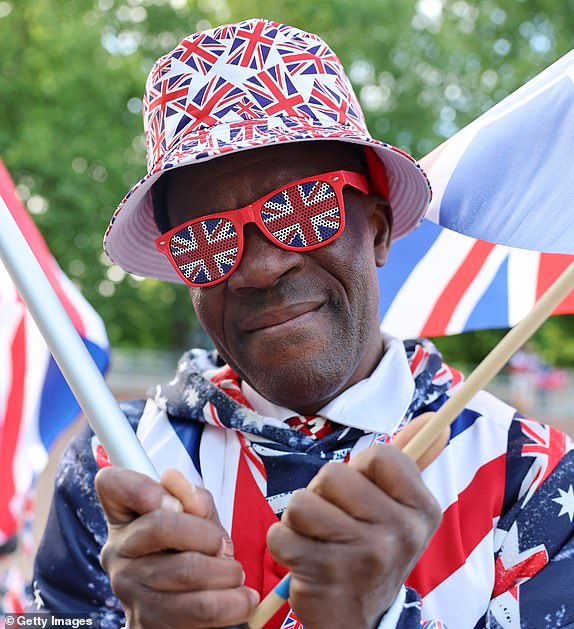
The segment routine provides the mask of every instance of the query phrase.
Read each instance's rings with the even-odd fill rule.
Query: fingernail
[[[162,495],[161,504],[161,508],[162,508],[178,512],[182,512],[183,508],[181,502],[175,497],[168,494]]]
[[[242,571],[242,576],[241,585],[243,585],[244,584],[246,579],[246,575],[244,571]]]
[[[260,600],[260,596],[258,592],[255,589],[251,588],[247,588],[248,592],[248,594],[253,605],[257,605],[258,604]]]

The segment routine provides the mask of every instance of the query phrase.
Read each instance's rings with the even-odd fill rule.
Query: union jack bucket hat
[[[131,273],[177,282],[182,281],[166,257],[155,248],[154,241],[160,234],[154,219],[151,189],[160,176],[170,169],[210,160],[229,153],[281,143],[324,140],[335,140],[370,147],[369,170],[380,161],[384,169],[394,221],[392,238],[396,239],[412,231],[421,221],[430,201],[431,192],[428,180],[418,164],[410,155],[370,136],[360,105],[339,59],[321,38],[293,27],[262,19],[252,19],[196,33],[186,38],[173,50],[158,60],[150,72],[143,99],[143,112],[147,154],[147,173],[128,193],[116,210],[104,237],[104,247],[110,259]]]

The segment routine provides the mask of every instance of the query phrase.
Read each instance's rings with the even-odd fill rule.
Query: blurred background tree
[[[0,82],[0,154],[18,185],[20,195],[37,222],[62,268],[78,285],[104,318],[112,344],[118,347],[178,348],[198,342],[198,330],[185,287],[133,277],[106,260],[101,249],[102,235],[118,201],[145,172],[145,156],[140,109],[145,78],[156,58],[176,45],[184,35],[210,26],[260,15],[318,33],[333,47],[347,68],[366,113],[372,133],[420,157],[573,47],[574,0],[483,0],[479,3],[462,0],[199,0],[0,0],[0,36],[2,44]],[[562,316],[547,322],[533,343],[548,361],[574,365],[573,318]],[[503,333],[487,330],[438,340],[439,346],[461,362],[477,362]]]

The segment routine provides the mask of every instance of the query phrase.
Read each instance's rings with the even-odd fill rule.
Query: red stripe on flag
[[[267,479],[266,470],[261,460],[256,456],[254,454],[249,447],[246,440],[242,434],[238,433],[243,454],[249,459],[260,474],[266,481]]]
[[[416,589],[423,598],[463,565],[471,553],[487,534],[492,531],[492,519],[500,515],[503,502],[505,483],[506,455],[503,454],[480,468],[469,485],[459,494],[457,502],[449,506],[443,514],[442,522],[430,543],[407,580],[407,584]]]
[[[436,303],[423,327],[420,336],[431,336],[444,335],[455,310],[471,282],[476,278],[489,255],[496,245],[485,241],[477,240],[458,269],[449,282]]]
[[[541,253],[540,257],[538,279],[536,289],[536,299],[538,300],[568,266],[574,260],[574,256],[558,254]],[[560,304],[553,312],[553,314],[566,314],[574,312],[574,289]]]
[[[424,352],[421,346],[417,345],[415,352],[411,360],[410,369],[413,375],[416,371],[424,356]]]
[[[245,584],[257,590],[263,599],[288,572],[285,567],[275,562],[266,544],[266,536],[269,526],[279,521],[257,485],[244,456],[240,456],[238,462],[231,535],[234,545],[235,558],[242,564],[246,576]],[[265,625],[265,629],[279,629],[290,607],[286,602]]]
[[[5,415],[1,426],[0,439],[0,477],[2,481],[0,485],[0,541],[3,535],[10,537],[16,532],[16,522],[9,508],[10,503],[15,493],[15,486],[13,468],[16,449],[20,432],[23,412],[26,365],[26,337],[25,316],[24,311],[12,341],[11,350],[12,379],[6,400]]]
[[[56,264],[46,244],[32,219],[27,212],[17,195],[14,184],[3,162],[0,159],[0,194],[45,273],[49,281],[77,330],[83,337],[86,333],[84,323],[78,311],[73,303],[68,297],[65,290],[59,280],[59,272]]]

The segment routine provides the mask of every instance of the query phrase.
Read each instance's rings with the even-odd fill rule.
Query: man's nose
[[[303,253],[285,250],[277,246],[264,235],[256,225],[250,224],[244,227],[244,244],[242,258],[237,269],[228,280],[228,289],[235,291],[246,289],[270,289],[286,274],[302,266],[304,262]]]

